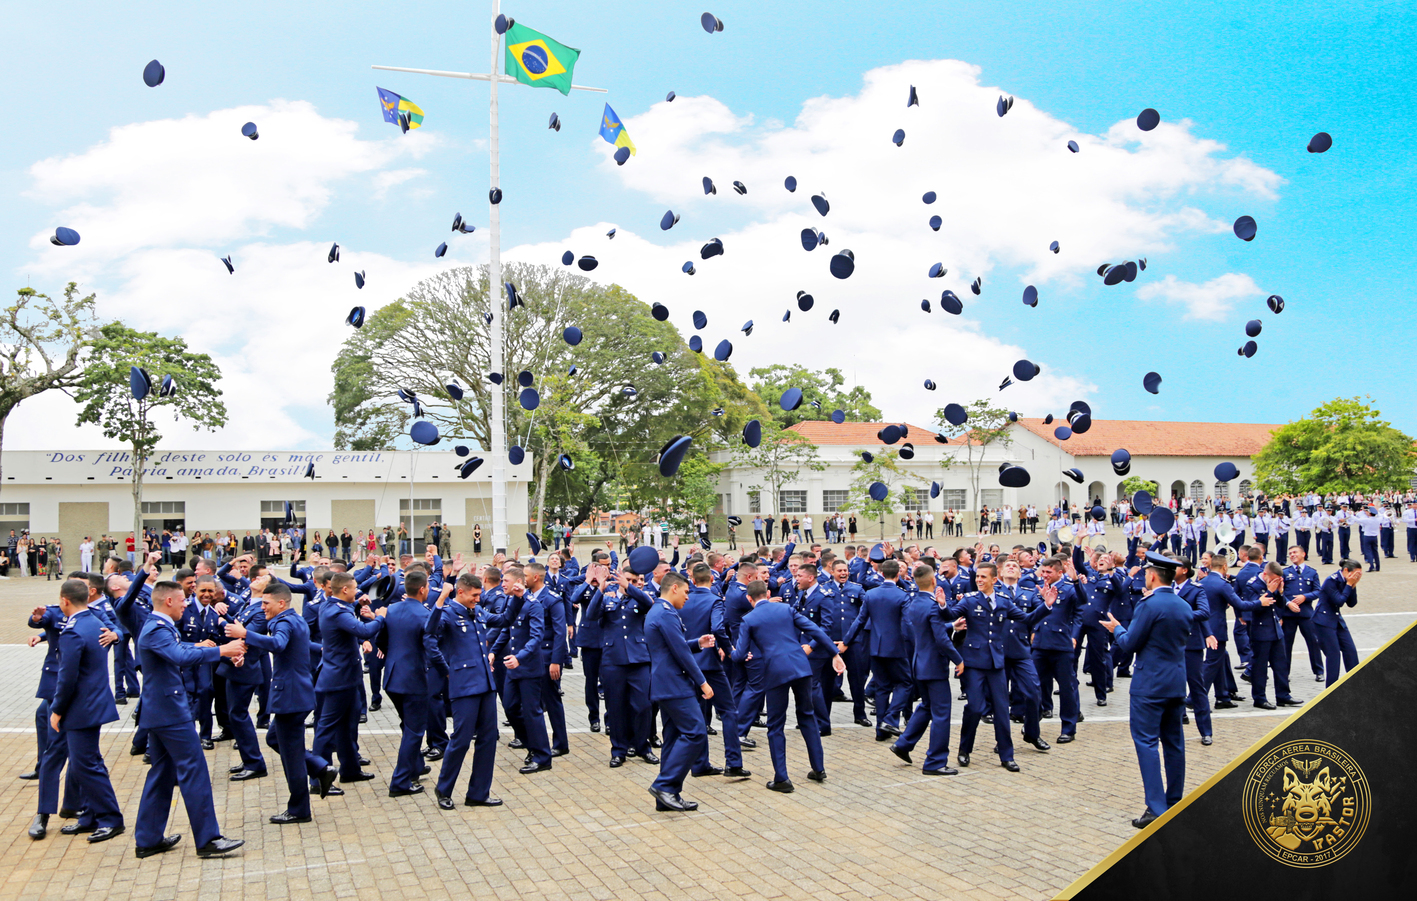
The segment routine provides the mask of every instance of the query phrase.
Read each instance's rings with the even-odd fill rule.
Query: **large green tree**
[[[965,407],[968,417],[962,425],[955,426],[946,419],[944,408],[937,409],[934,423],[946,437],[961,441],[965,449],[965,463],[972,495],[965,508],[977,511],[981,508],[981,482],[986,460],[986,451],[991,446],[1006,450],[1012,443],[1010,412],[1007,408],[995,406],[988,398],[976,400]],[[990,462],[991,469],[997,464]]]
[[[1252,459],[1257,487],[1270,495],[1314,491],[1320,493],[1361,493],[1408,488],[1417,460],[1413,439],[1381,419],[1381,413],[1361,398],[1336,398],[1316,408],[1309,416],[1276,429],[1269,443]]]
[[[818,448],[812,441],[799,433],[768,420],[762,422],[762,439],[758,447],[752,448],[737,440],[732,446],[735,465],[750,470],[746,477],[754,481],[748,486],[750,491],[760,493],[760,510],[765,514],[780,512],[780,494],[783,487],[797,479],[803,469],[822,472],[826,465],[820,462]],[[764,506],[761,502],[761,495],[765,487],[770,493]]]
[[[927,479],[906,470],[901,461],[896,447],[883,447],[872,451],[872,460],[859,457],[852,470],[852,479],[846,502],[839,507],[840,511],[859,514],[862,531],[867,522],[874,520],[880,523],[880,541],[885,539],[885,519],[894,517],[895,511],[906,507],[912,499],[909,492],[914,490],[912,483],[926,483]],[[887,487],[887,497],[881,501],[874,501],[869,494],[869,489],[874,482],[880,482]]]
[[[0,445],[8,415],[24,400],[48,390],[73,388],[79,384],[82,353],[98,333],[93,320],[94,295],[80,296],[75,282],[67,284],[62,301],[57,301],[28,287],[18,290],[18,299],[5,309],[0,319]]]
[[[820,371],[810,370],[798,364],[774,364],[767,367],[757,367],[749,371],[751,387],[771,409],[773,417],[785,428],[801,421],[830,419],[832,412],[838,409],[843,411],[847,420],[859,422],[879,421],[883,413],[872,404],[871,392],[859,385],[844,391],[845,379],[840,370],[831,367]],[[783,411],[778,401],[784,392],[793,387],[802,389],[803,402],[795,411]]]
[[[616,481],[626,476],[641,481],[636,465],[652,463],[660,447],[676,434],[694,434],[696,452],[732,442],[747,419],[768,417],[761,400],[739,382],[731,367],[690,351],[673,325],[653,319],[649,306],[618,286],[603,286],[561,268],[510,263],[502,269],[504,281],[514,284],[521,304],[509,311],[503,290],[495,309],[489,308],[487,268],[458,268],[436,274],[369,317],[363,329],[350,335],[336,361],[334,404],[339,447],[391,447],[406,440],[406,411],[394,394],[401,387],[415,392],[444,437],[490,448],[492,392],[502,392],[508,444],[523,446],[534,459],[533,506],[538,523],[558,515],[576,525],[624,493]],[[490,315],[505,317],[504,379],[500,387],[490,379]],[[541,403],[528,413],[519,402],[518,373],[530,372]],[[453,402],[444,386],[454,379],[463,387],[464,399]],[[581,329],[582,341],[571,347],[562,336],[570,325]],[[572,456],[576,469],[564,472],[555,463],[563,452]],[[664,355],[662,365],[651,360],[656,350]]]
[[[141,538],[143,481],[146,464],[162,437],[151,417],[161,411],[177,421],[188,420],[195,430],[202,428],[214,430],[226,423],[226,411],[217,386],[221,373],[209,355],[190,353],[184,340],[135,330],[116,322],[103,326],[92,342],[92,356],[86,364],[75,398],[82,406],[77,422],[100,425],[106,437],[124,442],[131,450],[134,535]],[[130,367],[145,369],[152,379],[152,391],[142,400],[134,399],[130,386]],[[158,394],[164,377],[171,375],[175,381],[175,391],[165,398]]]

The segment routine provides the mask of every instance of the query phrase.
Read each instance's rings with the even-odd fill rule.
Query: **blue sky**
[[[611,89],[608,95],[503,88],[502,123],[503,250],[514,258],[552,262],[564,247],[610,257],[599,275],[670,305],[687,336],[690,309],[710,312],[709,345],[736,328],[741,310],[714,293],[765,291],[750,309],[787,308],[774,256],[734,251],[769,234],[785,236],[781,276],[817,294],[820,308],[770,330],[736,342],[739,368],[780,360],[841,367],[876,394],[888,417],[918,421],[949,400],[970,401],[1025,355],[1045,365],[1044,380],[997,396],[1028,414],[1063,411],[1072,396],[1087,397],[1097,417],[1286,422],[1336,395],[1370,394],[1395,425],[1417,433],[1417,399],[1403,360],[1417,333],[1404,290],[1414,237],[1413,64],[1403,43],[1413,32],[1413,10],[1395,3],[1323,8],[1288,4],[730,3],[508,4],[517,20],[582,50],[575,81]],[[227,364],[234,422],[215,436],[171,431],[173,445],[271,443],[249,436],[253,416],[284,428],[297,448],[329,443],[328,371],[349,299],[376,306],[438,268],[431,255],[456,210],[481,227],[487,218],[486,85],[369,70],[370,64],[487,71],[491,3],[142,4],[142,12],[83,2],[60,7],[23,6],[7,18],[18,44],[7,57],[8,86],[23,108],[0,151],[0,183],[10,215],[0,219],[0,267],[13,282],[56,293],[70,276],[100,294],[100,311],[146,328],[177,330]],[[191,184],[202,184],[206,144],[189,134],[202,119],[254,106],[264,140],[229,152],[271,155],[251,176],[306,199],[297,210],[227,214],[225,194],[185,190],[207,206],[149,222],[113,172],[141,172],[144,154],[176,170],[154,147],[180,148]],[[1112,193],[1102,172],[1089,190],[1108,199],[1094,210],[1085,195],[1062,193],[1070,208],[1032,208],[1008,170],[971,173],[954,147],[1015,147],[1046,136],[1048,166],[1086,165],[1095,148],[1137,167]],[[852,282],[813,281],[795,237],[810,188],[786,196],[778,170],[793,169],[793,136],[813,144],[816,182],[843,206],[819,226],[856,244],[864,262]],[[7,429],[7,447],[105,443],[88,432],[63,430],[74,414],[64,398],[26,402]],[[932,211],[978,224],[978,247],[961,235],[927,251],[872,230],[884,213],[922,222]],[[327,304],[316,318],[291,318],[286,357],[259,360],[246,335],[278,321],[230,321],[268,297],[280,306]],[[606,99],[626,121],[641,153],[617,170],[594,133]],[[425,127],[406,138],[380,120],[374,85],[405,94],[425,109]],[[1036,218],[1061,224],[1059,259],[1027,260],[1007,240]],[[184,274],[228,252],[265,267],[266,282],[208,282]],[[677,273],[684,249],[722,233],[730,251],[690,282]],[[1098,264],[1140,256],[1151,264],[1135,284],[1106,289],[1092,273]],[[960,193],[927,210],[904,174],[934,170]],[[84,256],[57,257],[35,240],[63,223],[85,232]],[[966,298],[963,321],[919,313],[918,301],[948,286]],[[84,230],[93,209],[152,239],[102,251],[112,232]],[[343,270],[279,271],[280,261],[320,256],[334,239],[347,249]],[[1139,143],[1131,119],[1149,105],[1164,121],[1165,147]],[[282,145],[274,102],[292,102],[305,146]],[[716,158],[737,164],[713,172],[721,193],[704,202],[695,168]],[[1216,227],[1246,213],[1259,220],[1259,237],[1248,245]],[[1265,322],[1255,359],[1237,357],[1247,318]],[[906,111],[904,83],[939,78],[942,86]],[[480,231],[448,255],[465,264],[486,259]],[[164,86],[146,89],[140,70],[154,56],[168,68]],[[1334,134],[1334,150],[1317,156],[1303,149],[1316,130]],[[685,220],[667,236],[655,227],[666,206],[681,208]],[[932,283],[917,276],[938,258],[951,268],[950,282]],[[357,295],[348,279],[367,252],[371,285]],[[756,175],[742,204],[727,187],[738,170]],[[1141,375],[1154,368],[1166,379],[1158,397],[1140,390]],[[1058,129],[1094,141],[1069,160]],[[991,111],[999,89],[1021,104],[1001,121]],[[697,23],[706,7],[726,23],[711,37]],[[943,59],[978,68],[967,78],[926,63]],[[1017,302],[1030,280],[1044,299],[1034,311]],[[120,160],[112,129],[136,128]],[[848,328],[833,330],[824,315],[841,305]],[[1286,297],[1283,316],[1264,310],[1268,293]],[[908,130],[905,148],[889,146],[892,123]],[[963,293],[975,273],[986,279],[981,299]],[[956,104],[987,108],[989,118],[962,117]],[[621,241],[604,245],[602,222],[618,226]],[[565,123],[559,135],[544,128],[553,109]],[[1180,160],[1198,165],[1172,180]]]

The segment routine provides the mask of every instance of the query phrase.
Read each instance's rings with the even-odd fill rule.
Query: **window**
[[[749,507],[749,513],[758,514],[762,512],[761,507],[761,493],[758,491],[748,491]]]
[[[30,503],[5,503],[0,505],[0,537],[8,536],[9,531],[13,530],[18,535],[23,529],[29,529]]]
[[[807,492],[803,490],[785,490],[780,492],[779,499],[780,513],[807,513]]]
[[[715,512],[721,514],[728,515],[732,514],[732,494],[717,494],[717,504]]]
[[[849,492],[846,490],[824,490],[823,494],[822,509],[826,512],[835,512],[841,509],[841,506],[847,502]]]
[[[1228,499],[1229,495],[1228,491],[1229,485],[1228,481],[1222,482],[1218,481],[1215,484],[1214,498],[1218,500],[1221,499]]]
[[[966,504],[966,490],[962,489],[942,489],[941,494],[941,498],[945,509],[962,510]]]
[[[167,502],[142,502],[142,520],[144,530],[149,529],[156,532],[181,530],[185,528],[185,501],[169,501]],[[283,516],[283,509],[279,515]]]
[[[1205,494],[1204,489],[1204,484],[1199,480],[1195,480],[1190,483],[1190,495],[1193,501],[1200,503],[1204,501]]]
[[[153,514],[185,514],[185,502],[181,501],[174,502],[142,502],[142,512],[144,515]]]
[[[1003,504],[1003,489],[984,489],[980,491],[982,505],[986,505],[992,510]]]
[[[302,500],[290,501],[292,509],[292,522],[286,522],[284,507],[287,501],[275,500],[273,501],[261,501],[261,508],[260,527],[264,529],[279,530],[295,526],[303,528],[306,524],[306,502]]]
[[[0,516],[11,518],[21,517],[28,519],[30,511],[28,503],[5,503],[0,505]]]
[[[929,493],[928,489],[916,489],[912,488],[905,491],[905,510],[910,511],[921,511],[928,509]]]
[[[1239,484],[1239,492],[1241,497],[1247,497],[1251,496],[1252,490],[1252,483],[1248,480],[1242,480]]]

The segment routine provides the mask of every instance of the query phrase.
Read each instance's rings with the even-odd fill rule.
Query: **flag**
[[[615,146],[628,148],[632,155],[636,154],[636,148],[613,109],[607,103],[604,110],[602,123],[599,134],[608,142]]]
[[[420,127],[424,117],[422,109],[407,99],[385,89],[376,87],[382,110],[384,120],[392,124],[400,124],[400,117],[407,117],[407,125],[408,129]]]
[[[581,51],[559,43],[545,35],[519,24],[513,24],[506,32],[506,49],[505,72],[521,83],[535,87],[551,87],[568,96],[572,84],[573,69]]]

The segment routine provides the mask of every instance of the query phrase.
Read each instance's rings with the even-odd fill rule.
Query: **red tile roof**
[[[1089,431],[1060,442],[1053,436],[1057,425],[1066,425],[1066,418],[1045,426],[1042,419],[1020,418],[1018,424],[1075,456],[1108,456],[1117,449],[1125,448],[1134,456],[1202,456],[1235,457],[1254,455],[1269,441],[1272,431],[1281,427],[1275,424],[1173,422],[1094,420]]]
[[[879,422],[847,422],[839,424],[829,421],[803,421],[789,427],[818,445],[868,446],[882,444],[876,433],[891,423]],[[919,445],[923,442],[934,443],[935,429],[906,423],[910,432],[906,440]],[[953,444],[962,444],[958,439]]]

